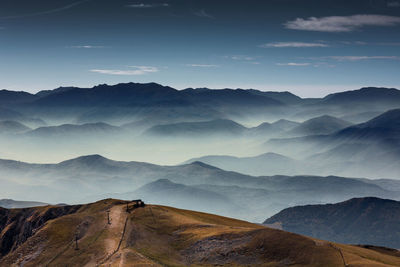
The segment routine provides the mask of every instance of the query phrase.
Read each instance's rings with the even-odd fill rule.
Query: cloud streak
[[[127,7],[134,8],[140,8],[144,9],[149,8],[166,7],[169,7],[169,4],[167,3],[155,3],[151,4],[139,3],[135,3],[137,4],[133,4],[127,5]]]
[[[205,11],[205,9],[202,9],[194,13],[196,16],[204,18],[213,18],[215,17]]]
[[[104,46],[100,46],[86,45],[78,45],[76,46],[70,46],[70,48],[83,49],[93,49],[104,48]]]
[[[86,2],[93,1],[91,0],[84,0],[80,1],[74,2],[68,5],[53,9],[39,12],[26,14],[16,15],[0,17],[0,19],[15,19],[22,18],[39,16],[44,15],[51,14],[67,10],[79,5],[80,5]]]
[[[394,26],[400,24],[400,17],[381,15],[366,15],[339,16],[319,17],[321,18],[314,17],[310,17],[306,19],[300,18],[294,19],[296,20],[286,22],[284,25],[286,28],[294,30],[312,31],[327,32],[351,32],[359,29],[366,26]]]
[[[372,60],[399,60],[400,58],[400,57],[396,56],[330,56],[324,58],[332,59],[338,61],[355,61]]]
[[[133,69],[124,70],[108,69],[91,69],[90,71],[95,73],[111,75],[121,75],[128,76],[143,75],[151,73],[159,72],[158,68],[150,66],[130,66],[128,67]]]
[[[185,65],[189,67],[193,67],[208,68],[214,68],[219,67],[219,65],[211,64],[187,64]]]
[[[312,64],[308,63],[298,63],[290,62],[288,63],[276,63],[277,66],[308,66]]]
[[[396,1],[392,1],[387,3],[387,7],[400,7],[400,2]]]
[[[275,42],[271,43],[268,43],[260,45],[260,47],[265,48],[301,48],[320,47],[326,47],[330,46],[328,44],[318,43],[297,42],[296,42]]]

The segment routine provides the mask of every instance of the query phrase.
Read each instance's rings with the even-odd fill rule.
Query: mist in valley
[[[259,222],[285,208],[298,205],[329,203],[343,201],[353,197],[371,196],[400,199],[400,159],[399,140],[400,103],[390,95],[394,89],[366,88],[350,92],[352,96],[343,97],[346,92],[320,99],[302,99],[295,96],[288,102],[286,93],[262,93],[252,90],[226,90],[222,93],[211,90],[176,91],[152,84],[122,84],[115,86],[103,86],[90,89],[72,89],[36,95],[32,100],[4,105],[3,121],[0,125],[0,173],[2,198],[36,201],[47,203],[86,203],[110,197],[124,199],[142,198],[147,202],[209,212],[252,221]],[[86,95],[89,91],[97,100],[91,103],[64,103],[69,91],[74,96],[82,91]],[[102,96],[109,90],[124,92],[122,98],[114,97],[114,103],[102,104]],[[158,91],[164,96],[142,102],[136,95],[145,95],[148,88]],[[378,90],[382,97],[371,105],[371,100],[358,97],[357,93],[374,95]],[[129,99],[141,102],[126,107],[127,94]],[[181,99],[171,105],[171,97]]]

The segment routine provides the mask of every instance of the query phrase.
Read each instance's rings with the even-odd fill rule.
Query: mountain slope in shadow
[[[299,206],[286,209],[266,220],[264,224],[280,224],[284,230],[315,237],[315,238],[331,240],[336,242],[356,244],[366,244],[399,248],[400,246],[400,202],[391,200],[368,197],[366,198],[355,198],[344,202],[333,204]]]

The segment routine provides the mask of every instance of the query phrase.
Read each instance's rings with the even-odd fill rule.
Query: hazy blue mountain
[[[49,204],[41,202],[29,201],[18,201],[10,199],[0,199],[0,207],[8,209],[21,208],[35,207],[40,206],[44,206],[49,205]]]
[[[330,134],[336,132],[352,125],[351,123],[328,115],[324,115],[316,118],[313,118],[304,122],[288,131],[287,134],[294,136],[319,135]]]
[[[400,247],[400,202],[386,199],[368,197],[366,198],[356,198],[343,202],[335,204],[299,206],[286,209],[266,220],[264,224],[281,224],[283,230],[314,237],[320,239],[353,244],[365,244],[398,248]]]
[[[151,135],[164,136],[168,136],[173,137],[178,136],[195,137],[201,135],[205,136],[220,135],[227,135],[231,136],[244,134],[247,128],[233,121],[229,120],[221,120],[217,120],[198,122],[185,122],[172,124],[160,125],[154,126],[147,130],[145,134]]]
[[[366,139],[378,141],[381,141],[385,139],[400,139],[400,109],[393,109],[395,110],[390,110],[364,123],[358,124],[347,128],[340,131],[333,136],[333,138],[346,138],[354,140],[355,139]]]
[[[285,131],[292,129],[300,124],[300,123],[288,120],[282,119],[281,119],[271,124]]]
[[[378,185],[355,179],[338,177],[298,176],[263,176],[257,177],[220,169],[200,162],[177,166],[161,166],[147,163],[114,161],[97,155],[92,155],[73,159],[56,164],[31,164],[8,160],[0,160],[0,181],[4,192],[9,192],[6,197],[16,199],[33,199],[47,203],[74,202],[97,200],[110,193],[120,194],[136,191],[141,187],[161,179],[166,179],[173,183],[209,191],[222,196],[226,199],[232,199],[232,203],[216,203],[215,206],[230,205],[237,202],[237,197],[241,196],[245,199],[248,206],[247,213],[237,209],[230,210],[228,215],[238,218],[255,220],[286,207],[308,203],[322,203],[342,201],[354,197],[374,196],[388,198],[400,198],[400,192],[383,189]],[[191,188],[176,186],[182,192],[190,192]],[[171,202],[174,198],[174,194],[170,194]],[[165,201],[170,201],[166,196]],[[187,203],[191,203],[189,198]],[[260,204],[263,200],[265,204]]]
[[[399,124],[400,118],[400,109],[394,109],[386,112],[367,122],[354,125],[328,135],[313,135],[302,137],[272,139],[265,143],[265,149],[290,156],[296,158],[300,157],[313,165],[304,173],[319,173],[324,175],[333,174],[356,177],[397,178],[400,170],[400,128]]]
[[[250,130],[249,132],[258,136],[264,136],[264,138],[269,135],[270,136],[276,136],[284,133],[289,130],[294,128],[299,125],[299,123],[283,119],[279,120],[272,123],[265,122],[255,127],[248,129]]]
[[[358,124],[363,123],[376,117],[384,113],[387,110],[383,110],[379,111],[369,111],[358,113],[349,114],[341,117],[340,119],[347,121],[348,121],[354,124]]]
[[[42,120],[37,118],[33,118],[26,116],[19,112],[13,110],[0,107],[0,121],[14,121],[29,125],[30,126],[34,127],[43,126],[47,124]]]
[[[208,156],[201,157],[188,160],[186,163],[191,163],[197,161],[203,162],[210,165],[215,166],[222,169],[227,170],[258,176],[263,175],[273,175],[277,174],[286,175],[291,175],[296,172],[296,169],[300,167],[300,162],[285,156],[279,154],[273,153],[267,153],[252,157],[238,157],[218,155]]]
[[[26,126],[21,123],[14,121],[0,121],[0,134],[16,134],[26,132],[32,129]]]
[[[53,138],[63,136],[79,136],[83,137],[91,134],[93,138],[98,137],[104,135],[108,135],[120,133],[123,129],[104,123],[89,123],[87,124],[78,125],[68,124],[64,124],[59,126],[55,126],[41,127],[33,130],[26,133],[25,136],[33,137],[46,138],[52,137]]]

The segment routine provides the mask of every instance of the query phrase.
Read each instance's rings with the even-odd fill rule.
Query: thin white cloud
[[[312,64],[308,63],[300,63],[290,62],[288,63],[276,63],[277,66],[308,66]]]
[[[158,68],[150,66],[130,66],[128,67],[133,69],[124,70],[108,69],[92,69],[89,71],[96,73],[112,75],[123,75],[127,76],[142,75],[158,72]]]
[[[70,48],[83,49],[93,49],[104,48],[104,46],[100,46],[88,45],[78,45],[76,46],[70,46]]]
[[[189,67],[193,67],[208,68],[214,68],[219,67],[219,65],[211,64],[187,64],[185,65]]]
[[[400,58],[400,57],[396,56],[330,56],[324,58],[332,59],[338,61],[354,61],[371,60],[399,60]]]
[[[215,17],[205,11],[205,9],[202,9],[194,13],[196,16],[206,18],[213,18]]]
[[[400,7],[400,2],[396,1],[392,1],[387,3],[387,7]]]
[[[234,56],[229,56],[227,57],[233,60],[247,61],[251,61],[255,59],[254,58],[249,56],[241,55],[232,55]]]
[[[260,46],[260,47],[265,48],[301,48],[320,47],[327,47],[330,45],[323,43],[318,43],[300,42],[271,42],[273,43],[268,43],[261,45]]]
[[[371,15],[366,14],[362,15],[342,16],[316,17],[310,17],[306,19],[300,18],[294,19],[296,20],[286,22],[284,25],[286,28],[296,30],[314,31],[327,32],[350,32],[361,28],[367,26],[394,26],[400,24],[400,17],[381,15]]]
[[[400,42],[380,42],[382,43],[377,43],[377,45],[386,46],[400,46]]]
[[[150,4],[140,3],[137,3],[133,4],[127,5],[127,7],[134,8],[144,8],[142,9],[149,8],[166,7],[169,7],[169,4],[167,3],[156,3]]]
[[[67,5],[57,8],[34,13],[25,14],[8,16],[0,17],[0,19],[15,19],[19,18],[32,17],[44,15],[51,14],[59,12],[70,9],[74,7],[82,4],[86,2],[93,1],[91,0],[80,0],[82,1],[77,1]]]

